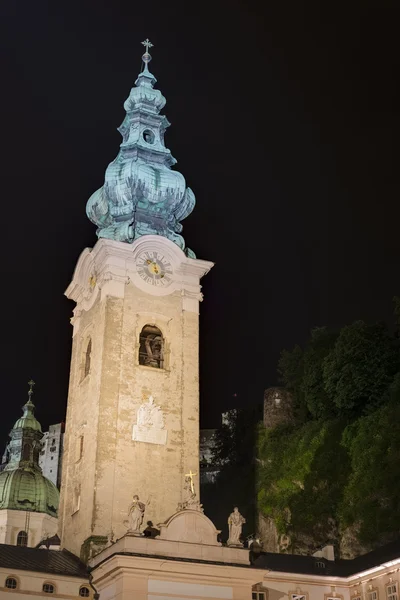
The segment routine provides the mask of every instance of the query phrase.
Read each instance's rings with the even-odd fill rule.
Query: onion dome
[[[23,407],[23,416],[17,420],[9,435],[11,439],[7,447],[5,455],[8,461],[4,469],[0,474],[0,510],[5,509],[41,512],[56,517],[59,503],[59,492],[56,486],[43,475],[39,463],[39,455],[41,448],[41,440],[43,436],[40,424],[34,416],[35,407],[31,399],[34,383],[31,379],[27,402]]]
[[[167,102],[159,90],[153,89],[157,79],[150,72],[148,67],[151,57],[148,50],[152,45],[147,39],[144,43],[146,50],[142,57],[144,67],[124,104],[126,115],[119,129],[123,139],[118,156],[107,168],[104,185],[91,196],[87,204],[87,214],[90,220],[98,226],[97,236],[129,243],[144,235],[162,235],[175,243],[190,256],[194,258],[194,253],[185,247],[184,239],[180,234],[182,227],[180,222],[192,212],[195,204],[195,197],[191,189],[186,187],[185,179],[182,174],[170,169],[176,162],[164,142],[164,132],[170,124],[165,116],[158,114]]]

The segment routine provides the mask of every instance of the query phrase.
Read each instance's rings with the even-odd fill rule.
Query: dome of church
[[[14,425],[13,429],[25,428],[29,428],[35,431],[41,432],[41,424],[37,420],[34,415],[34,405],[30,399],[24,406],[24,411],[23,416],[18,419]]]
[[[35,407],[31,399],[34,382],[29,381],[30,389],[28,393],[28,400],[23,407],[23,414],[16,422],[9,435],[11,439],[7,447],[5,456],[7,463],[4,469],[0,474],[0,509],[21,510],[45,513],[53,517],[57,517],[59,502],[59,492],[56,486],[43,475],[39,463],[39,455],[41,448],[41,442],[43,435],[40,424],[35,417],[34,412]]]
[[[11,471],[5,470],[0,473],[0,509],[20,510],[46,513],[56,518],[59,504],[59,492],[57,488],[51,481],[44,477],[40,471],[34,468],[28,468],[20,467]]]

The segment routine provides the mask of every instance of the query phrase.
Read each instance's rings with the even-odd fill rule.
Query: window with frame
[[[357,594],[353,596],[352,595],[351,600],[362,600],[362,596],[359,594]]]
[[[51,583],[44,583],[42,588],[43,592],[51,594],[55,593],[55,586]]]
[[[367,600],[378,600],[378,591],[376,590],[369,590],[367,593]]]
[[[305,594],[294,594],[292,593],[290,597],[291,597],[291,600],[307,600],[307,598]]]
[[[88,597],[90,596],[90,592],[88,588],[86,586],[82,586],[79,590],[79,596],[82,597]]]
[[[397,582],[391,582],[390,584],[386,586],[386,590],[387,600],[398,600],[398,587]]]
[[[8,577],[5,582],[5,587],[9,589],[17,589],[17,581],[16,579],[12,577]]]
[[[160,330],[156,326],[147,324],[143,328],[139,337],[139,365],[147,366],[160,369],[164,369],[164,339]]]
[[[16,545],[22,547],[26,547],[28,542],[28,536],[27,532],[23,531],[20,531],[17,536],[17,540]]]
[[[268,590],[266,590],[262,583],[258,583],[252,587],[252,600],[268,600]]]

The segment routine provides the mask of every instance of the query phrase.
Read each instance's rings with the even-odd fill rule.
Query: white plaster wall
[[[25,530],[26,524],[26,511],[10,510],[0,510],[0,543],[14,545],[16,545],[18,533]],[[46,537],[50,537],[56,534],[58,530],[58,519],[43,513],[29,512],[28,546],[33,547]]]
[[[58,483],[59,471],[61,467],[62,455],[62,423],[50,426],[49,431],[45,432],[43,439],[42,437],[43,446],[39,456],[39,465],[42,469],[43,475],[51,481],[57,486]]]
[[[90,598],[94,595],[86,579],[75,577],[70,577],[20,570],[10,571],[0,566],[0,598],[7,598],[15,600],[25,600],[28,598],[44,598],[48,599],[50,597],[79,598],[79,588],[84,585],[90,590]],[[15,590],[10,590],[4,587],[6,578],[11,576],[16,577],[19,587]],[[52,583],[57,588],[54,594],[43,593],[42,589],[44,583]]]

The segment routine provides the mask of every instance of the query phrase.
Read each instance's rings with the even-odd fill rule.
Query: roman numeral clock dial
[[[172,270],[171,264],[167,258],[159,252],[153,251],[146,251],[139,255],[136,261],[138,275],[148,284],[158,287],[166,287],[171,282]]]

